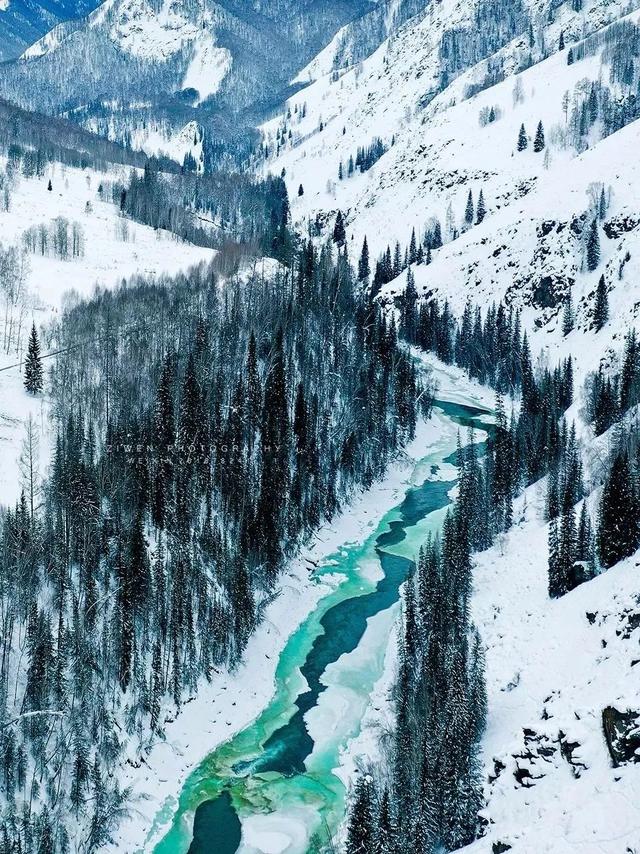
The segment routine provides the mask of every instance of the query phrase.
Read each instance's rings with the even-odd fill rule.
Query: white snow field
[[[487,646],[488,728],[484,741],[484,757],[487,774],[497,778],[487,786],[487,836],[466,849],[470,852],[490,852],[495,842],[511,845],[514,852],[554,852],[577,851],[586,854],[616,854],[636,851],[640,836],[640,781],[636,765],[613,767],[603,736],[602,712],[608,705],[622,711],[637,707],[640,695],[639,632],[625,633],[624,613],[637,607],[640,555],[630,558],[556,601],[549,601],[547,589],[547,528],[541,520],[545,495],[541,485],[532,487],[516,507],[517,526],[500,543],[476,558],[474,616]]]
[[[346,27],[295,79],[309,84],[289,99],[286,110],[262,127],[272,153],[259,170],[286,176],[294,221],[304,233],[316,218],[328,235],[338,209],[345,215],[349,253],[355,263],[366,235],[373,265],[388,244],[408,245],[413,228],[420,239],[433,215],[442,222],[445,242],[428,265],[414,267],[418,294],[445,297],[458,315],[469,299],[483,307],[502,300],[518,308],[535,358],[551,366],[570,355],[574,358],[575,402],[568,414],[581,438],[591,516],[597,515],[602,462],[615,436],[594,437],[582,417],[584,378],[603,361],[614,362],[640,310],[639,121],[604,139],[598,122],[579,153],[568,141],[575,91],[588,92],[594,82],[612,85],[606,49],[568,65],[570,45],[617,20],[639,21],[638,2],[585,0],[581,12],[562,3],[549,23],[544,0],[524,0],[534,14],[537,45],[557,46],[562,32],[567,47],[516,75],[516,69],[530,47],[524,35],[497,52],[507,78],[468,98],[465,90],[487,76],[486,60],[464,72],[438,95],[440,37],[454,26],[472,26],[470,0],[441,0],[389,35],[370,57],[336,73],[333,64]],[[556,601],[549,600],[547,584],[547,526],[543,517],[545,481],[531,486],[515,504],[513,529],[475,559],[473,616],[486,646],[489,715],[482,756],[486,779],[485,834],[465,850],[472,854],[640,854],[640,765],[613,767],[603,733],[602,712],[607,707],[638,710],[640,699],[640,629],[626,618],[639,607],[640,552]],[[121,781],[133,790],[132,811],[114,836],[113,852],[152,851],[172,817],[183,782],[206,754],[254,720],[272,696],[277,661],[288,637],[329,590],[332,579],[315,582],[308,571],[344,543],[364,540],[384,512],[398,502],[420,459],[436,439],[437,420],[422,425],[407,457],[335,522],[320,529],[313,545],[291,564],[236,673],[220,673],[166,725],[166,739],[141,756],[132,739]],[[32,318],[39,326],[56,314],[71,291],[86,296],[97,285],[110,288],[132,273],[176,272],[213,254],[120,218],[116,207],[98,199],[97,187],[116,177],[56,167],[42,179],[19,179],[9,213],[0,212],[2,243],[20,242],[25,228],[62,216],[83,225],[85,256],[68,262],[31,255],[21,351]],[[395,676],[396,608],[372,618],[360,647],[328,670],[328,688],[308,719],[310,730],[340,728],[341,711],[358,701],[346,678],[365,666],[383,671],[336,771],[346,783],[381,756],[393,718],[390,690]],[[230,57],[183,18],[175,4],[129,0],[112,26],[113,39],[134,56],[167,58],[189,43],[194,53],[180,87],[198,89],[200,101],[215,93],[230,69]],[[46,400],[24,394],[20,369],[1,370],[21,358],[20,352],[0,358],[0,502],[13,503],[20,493],[18,458],[29,414],[40,432],[42,467],[47,463]],[[304,823],[304,816],[256,815],[243,826],[245,850],[284,853]],[[181,160],[187,152],[202,161],[194,122],[173,135],[160,122],[134,132],[134,145]],[[466,380],[456,368],[436,367],[443,398],[492,405],[494,394]],[[608,207],[600,228],[601,260],[597,270],[586,270],[583,223],[590,222],[602,191]],[[369,171],[346,178],[348,159],[379,136],[387,150]],[[599,333],[592,330],[593,293],[602,274],[608,287],[609,321]],[[466,226],[463,221],[469,190],[476,204],[481,189],[488,209],[483,223]],[[573,332],[562,335],[562,300],[570,291],[577,316]],[[406,285],[406,272],[383,288],[381,300],[390,307]],[[33,56],[54,48],[63,31],[54,31],[26,53]],[[536,154],[532,142],[539,122],[544,125],[546,148]],[[516,151],[521,124],[529,137],[526,151]],[[547,278],[555,299],[542,300],[539,286]],[[94,14],[98,23],[113,5],[110,0]],[[497,120],[483,126],[479,119],[492,109]]]

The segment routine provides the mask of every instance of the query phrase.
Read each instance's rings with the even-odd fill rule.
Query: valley
[[[0,854],[210,854],[392,854],[415,852],[634,854],[640,850],[639,782],[640,345],[638,340],[640,13],[636,0],[196,0],[108,0],[100,5],[11,1],[0,5],[0,700]]]

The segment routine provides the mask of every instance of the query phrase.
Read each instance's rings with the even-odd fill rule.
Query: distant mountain
[[[93,10],[98,4],[95,0],[0,0],[0,62],[19,57],[27,47],[32,44],[60,22],[84,16]]]
[[[133,138],[144,141],[146,129],[153,127],[154,147],[158,148],[157,136],[165,137],[171,149],[173,136],[194,120],[206,129],[205,154],[214,141],[245,130],[268,110],[280,103],[292,77],[347,23],[375,7],[371,0],[222,0],[190,0],[178,3],[171,0],[109,0],[83,19],[60,24],[26,50],[21,59],[0,69],[0,92],[22,106],[55,115],[64,114],[103,135],[126,142]]]

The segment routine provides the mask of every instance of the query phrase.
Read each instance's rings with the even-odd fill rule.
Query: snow
[[[95,288],[110,288],[136,273],[147,275],[172,274],[212,258],[214,251],[178,241],[173,235],[122,218],[116,206],[99,198],[99,184],[128,179],[129,170],[115,168],[107,172],[75,169],[53,164],[43,177],[27,178],[19,176],[12,192],[9,212],[0,210],[0,230],[4,247],[22,243],[22,234],[27,228],[49,222],[58,216],[81,223],[85,239],[85,257],[65,260],[28,254],[29,268],[20,351],[0,354],[0,368],[11,368],[0,371],[0,504],[12,504],[19,498],[21,486],[18,463],[27,417],[32,414],[39,438],[41,471],[44,472],[50,456],[50,431],[46,419],[47,399],[29,397],[22,386],[22,363],[26,347],[26,339],[32,320],[41,328],[58,316],[64,304],[77,299],[91,296]],[[52,191],[46,190],[49,179],[52,183]]]
[[[366,233],[373,261],[390,241],[407,245],[412,228],[420,232],[432,214],[444,221],[450,203],[459,225],[469,190],[485,193],[488,217],[434,254],[433,264],[414,269],[419,293],[439,293],[459,314],[468,298],[485,307],[501,299],[520,307],[533,352],[551,365],[573,355],[577,394],[568,418],[576,419],[591,487],[597,487],[600,461],[611,437],[595,440],[581,418],[581,382],[611,350],[620,352],[625,331],[637,321],[640,268],[640,226],[611,241],[602,236],[602,263],[593,274],[583,270],[580,243],[572,238],[568,223],[587,210],[592,182],[612,188],[609,216],[637,215],[640,169],[637,156],[640,128],[638,121],[607,139],[591,138],[589,149],[579,156],[556,143],[566,122],[561,99],[581,81],[608,79],[598,54],[567,67],[565,49],[519,75],[525,100],[514,104],[514,69],[527,44],[519,38],[499,52],[510,77],[467,100],[464,87],[484,77],[485,63],[468,70],[439,95],[438,41],[445,29],[469,24],[469,0],[442,0],[402,27],[361,64],[333,75],[333,61],[347,27],[295,78],[309,84],[287,101],[293,118],[276,117],[262,127],[268,142],[286,123],[294,138],[264,170],[286,175],[295,222],[302,227],[317,214],[345,213],[351,258],[355,258]],[[602,733],[602,708],[637,709],[640,685],[640,628],[624,638],[619,615],[637,605],[639,554],[554,602],[547,594],[547,527],[543,519],[544,485],[532,486],[515,505],[515,528],[475,560],[473,614],[487,648],[489,723],[482,747],[486,775],[495,775],[496,761],[505,767],[486,789],[487,834],[468,848],[470,854],[489,854],[500,841],[518,854],[614,854],[636,850],[640,836],[640,785],[634,767],[612,768]],[[133,750],[122,777],[139,799],[114,839],[113,851],[151,850],[171,818],[180,789],[196,762],[256,718],[273,694],[276,663],[288,637],[339,581],[341,576],[310,577],[310,561],[323,563],[342,543],[364,540],[385,509],[397,504],[407,485],[407,467],[400,464],[338,520],[324,528],[282,578],[282,594],[269,607],[237,673],[218,673],[166,728],[167,737],[142,758]],[[112,206],[99,203],[81,172],[53,173],[54,192],[47,194],[41,178],[22,182],[9,217],[0,213],[3,240],[16,239],[24,226],[61,214],[82,222],[87,234],[87,257],[75,263],[33,258],[30,282],[38,322],[59,310],[63,289],[89,293],[97,279],[106,287],[134,270],[176,270],[200,259],[203,251],[158,238],[151,230],[130,224],[136,243],[122,244],[114,237],[120,221]],[[308,718],[310,731],[346,741],[336,773],[346,785],[362,766],[379,762],[393,718],[389,695],[395,672],[396,607],[371,619],[359,648],[327,669],[327,689]],[[230,55],[210,41],[176,7],[165,2],[157,13],[143,0],[108,1],[90,18],[95,26],[111,16],[111,38],[136,57],[163,59],[192,44],[193,56],[180,86],[197,88],[201,101],[215,93],[231,65]],[[18,493],[16,459],[28,413],[42,426],[47,402],[26,397],[18,371],[0,374],[0,441],[13,450],[0,453],[0,501],[14,501]],[[301,808],[287,813],[255,814],[243,822],[243,852],[282,852],[305,847],[309,816]],[[587,0],[578,16],[565,3],[544,33],[550,45],[565,31],[567,43],[620,17],[632,5],[608,0]],[[548,272],[571,276],[577,328],[563,339],[559,314],[532,301],[533,284]],[[175,135],[151,124],[134,144],[182,160],[193,147],[198,126],[191,122]],[[443,399],[492,406],[494,393],[467,381],[457,369],[438,365],[437,376]],[[338,182],[338,165],[379,135],[390,149],[368,173]],[[598,334],[590,330],[591,295],[602,272],[610,284],[610,322]],[[522,122],[532,139],[538,120],[544,121],[549,155],[514,151]],[[369,698],[364,700],[353,681],[360,668],[381,673]],[[58,28],[24,54],[33,56],[54,48],[65,33]],[[419,432],[420,453],[438,438],[436,418]],[[500,120],[480,128],[479,112],[488,106],[500,107]],[[385,300],[401,294],[406,275],[386,287]],[[562,740],[576,743],[571,764],[559,749]],[[361,573],[374,580],[378,567],[373,563],[360,566]],[[513,772],[532,774],[531,786],[521,786]],[[540,21],[546,4],[527,0]],[[550,220],[555,224],[543,241],[539,228]],[[92,199],[93,212],[84,218],[84,197]],[[597,490],[588,501],[595,516]],[[66,178],[73,192],[59,189]],[[359,726],[349,725],[356,709]],[[619,278],[620,263],[631,255]]]
[[[493,841],[507,842],[517,852],[564,852],[570,849],[585,854],[613,854],[632,849],[640,837],[640,782],[634,767],[612,768],[602,731],[602,710],[610,704],[622,711],[639,708],[640,672],[634,662],[638,657],[640,634],[636,629],[627,640],[620,634],[620,615],[626,608],[636,608],[640,553],[555,601],[549,601],[547,590],[547,527],[541,519],[544,499],[542,484],[532,487],[515,508],[516,527],[502,541],[476,558],[473,614],[487,648],[487,682],[489,701],[489,724],[483,745],[487,772],[493,773],[495,759],[507,767],[487,790],[488,804],[484,814],[491,823],[488,835],[468,848],[470,853],[490,852]],[[518,786],[513,776],[517,763],[513,755],[524,751],[523,729],[531,729],[556,751],[551,757],[536,759],[533,774],[542,777],[530,788]],[[560,731],[579,746],[572,756],[586,766],[576,778],[568,761],[559,754],[558,739]],[[596,615],[593,625],[587,615]]]
[[[121,218],[118,208],[109,201],[101,201],[98,191],[101,183],[106,187],[107,182],[128,181],[131,169],[118,167],[106,172],[76,169],[53,164],[43,177],[18,178],[17,188],[12,192],[10,211],[0,211],[0,226],[4,246],[19,241],[23,232],[28,228],[61,216],[81,224],[85,237],[85,254],[83,258],[66,261],[35,255],[29,255],[31,270],[28,285],[38,309],[51,314],[58,313],[65,297],[72,291],[80,297],[90,296],[95,287],[110,287],[136,273],[152,275],[177,272],[214,256],[214,251],[180,241],[172,234]],[[49,179],[52,183],[52,191],[46,191]],[[181,247],[176,253],[176,244]]]
[[[140,126],[131,132],[131,142],[133,148],[143,151],[149,155],[159,156],[164,155],[178,163],[182,164],[186,155],[190,153],[201,171],[203,154],[202,145],[202,132],[199,125],[196,121],[191,121],[177,131],[172,131],[170,127],[161,123],[148,123],[144,126]]]
[[[52,29],[36,42],[25,50],[20,58],[24,60],[34,59],[56,50],[69,31],[64,24],[60,24]]]
[[[111,25],[110,38],[123,49],[137,57],[147,59],[165,59],[172,56],[180,50],[185,42],[191,41],[197,37],[199,31],[197,25],[180,12],[180,5],[166,0],[162,4],[158,11],[145,0],[119,0],[107,9],[105,3],[91,18],[91,25],[96,26],[106,15]]]
[[[186,75],[188,79],[199,82],[203,90],[193,82],[184,83],[201,91],[201,99],[214,93],[230,67],[230,56],[225,49],[215,47],[204,32],[211,23],[211,16],[205,7],[191,10],[181,4],[166,0],[157,6],[144,0],[107,0],[86,18],[87,25],[93,29],[104,29],[110,40],[122,50],[141,60],[161,62],[173,57],[187,45],[193,45],[194,55]],[[58,25],[24,52],[22,59],[31,59],[55,51],[73,30],[83,22],[76,23]]]
[[[248,818],[243,825],[242,843],[239,852],[243,854],[284,854],[291,851],[304,851],[308,849],[310,839],[305,829],[313,823],[313,810],[298,807],[289,809],[286,814],[278,813],[272,813],[264,814],[256,813]]]
[[[566,66],[566,51],[524,72],[526,103],[512,107],[513,76],[470,100],[463,101],[464,86],[485,76],[484,62],[468,71],[434,99],[439,87],[439,46],[442,33],[456,26],[469,25],[472,5],[464,0],[448,0],[430,6],[428,12],[409,21],[361,65],[343,72],[334,80],[328,59],[331,45],[296,79],[318,79],[287,101],[292,113],[293,143],[265,166],[276,175],[285,167],[295,217],[301,222],[318,211],[340,208],[348,213],[348,224],[358,252],[365,233],[372,248],[399,239],[406,244],[412,227],[422,228],[427,215],[444,215],[448,201],[457,202],[456,214],[464,210],[464,195],[481,180],[488,182],[486,194],[490,199],[541,172],[543,157],[509,161],[521,122],[560,121],[562,93],[581,77],[598,78],[599,64],[595,74],[586,61]],[[358,146],[368,145],[376,135],[388,144],[395,135],[396,144],[369,172],[338,182],[338,166],[356,152]],[[584,16],[566,13],[565,32],[580,21],[584,33],[618,17],[624,4],[602,0],[585,4]],[[489,129],[479,129],[478,112],[485,101],[502,104],[506,116]],[[507,69],[512,69],[525,48],[521,38],[503,50]],[[266,139],[272,141],[284,118],[278,116],[262,126]],[[301,199],[294,194],[301,182],[306,189]],[[293,108],[306,104],[305,118]]]
[[[214,45],[210,37],[201,37],[194,43],[194,54],[182,83],[183,88],[193,88],[199,92],[199,103],[217,92],[223,80],[230,70],[232,62],[231,52],[226,48],[218,47]]]
[[[573,354],[577,387],[611,347],[620,351],[625,330],[636,323],[638,308],[633,285],[640,274],[640,228],[633,229],[611,241],[601,232],[602,263],[592,274],[584,269],[583,241],[568,226],[592,207],[592,186],[602,184],[611,200],[607,217],[636,216],[640,177],[637,154],[640,125],[637,121],[604,140],[592,133],[589,149],[579,155],[557,143],[567,126],[562,104],[564,93],[601,79],[607,83],[609,72],[599,53],[567,66],[567,48],[517,75],[524,100],[515,104],[513,75],[469,99],[464,98],[465,86],[485,77],[485,62],[464,73],[441,93],[432,98],[438,74],[437,44],[444,29],[465,22],[469,4],[446,0],[423,17],[411,20],[361,65],[334,78],[327,72],[288,101],[292,119],[274,118],[262,127],[267,139],[273,141],[276,130],[286,125],[293,130],[293,142],[266,163],[265,170],[278,174],[284,167],[295,221],[303,228],[320,213],[330,225],[338,208],[345,212],[349,253],[355,261],[366,234],[373,263],[388,244],[408,245],[412,229],[420,236],[429,218],[436,214],[445,228],[447,207],[451,205],[461,235],[433,254],[433,264],[414,269],[418,294],[433,294],[448,299],[454,312],[461,314],[467,299],[485,306],[501,300],[520,308],[534,355],[541,351],[549,365]],[[597,1],[585,4],[584,17],[564,6],[544,33],[548,43],[556,43],[561,29],[575,38],[620,17],[630,5]],[[547,275],[570,283],[577,328],[563,339],[560,309],[536,304],[536,286]],[[338,181],[338,169],[359,147],[368,145],[378,135],[390,148],[368,172]],[[610,322],[599,334],[590,330],[594,290],[602,272],[609,286]],[[482,188],[488,211],[484,222],[465,231],[461,224],[469,190],[476,202]],[[500,52],[509,71],[525,47],[519,38]],[[548,155],[533,152],[532,141],[539,120],[544,124]],[[481,128],[478,114],[493,106],[502,113],[498,121]],[[383,300],[403,293],[406,273],[383,290]],[[527,151],[515,151],[519,127],[524,123],[531,140]],[[638,22],[638,12],[630,12],[626,20]],[[551,233],[543,234],[543,223],[552,223]],[[296,195],[301,182],[305,195]]]

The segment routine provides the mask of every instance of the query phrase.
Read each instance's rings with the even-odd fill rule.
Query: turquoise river
[[[473,426],[481,436],[492,420],[488,411],[472,406],[440,401],[435,404],[433,418],[438,425],[438,438],[417,463],[402,502],[381,517],[364,542],[345,544],[314,573],[318,577],[340,574],[340,580],[290,636],[278,661],[274,696],[253,723],[206,756],[187,779],[170,815],[157,816],[155,830],[162,825],[165,835],[149,851],[160,854],[301,854],[318,850],[336,831],[345,813],[345,786],[336,772],[347,744],[358,734],[375,685],[383,673],[390,632],[397,617],[401,586],[412,568],[415,555],[429,533],[438,532],[449,504],[456,477],[455,466],[457,435],[466,436],[466,427]]]

